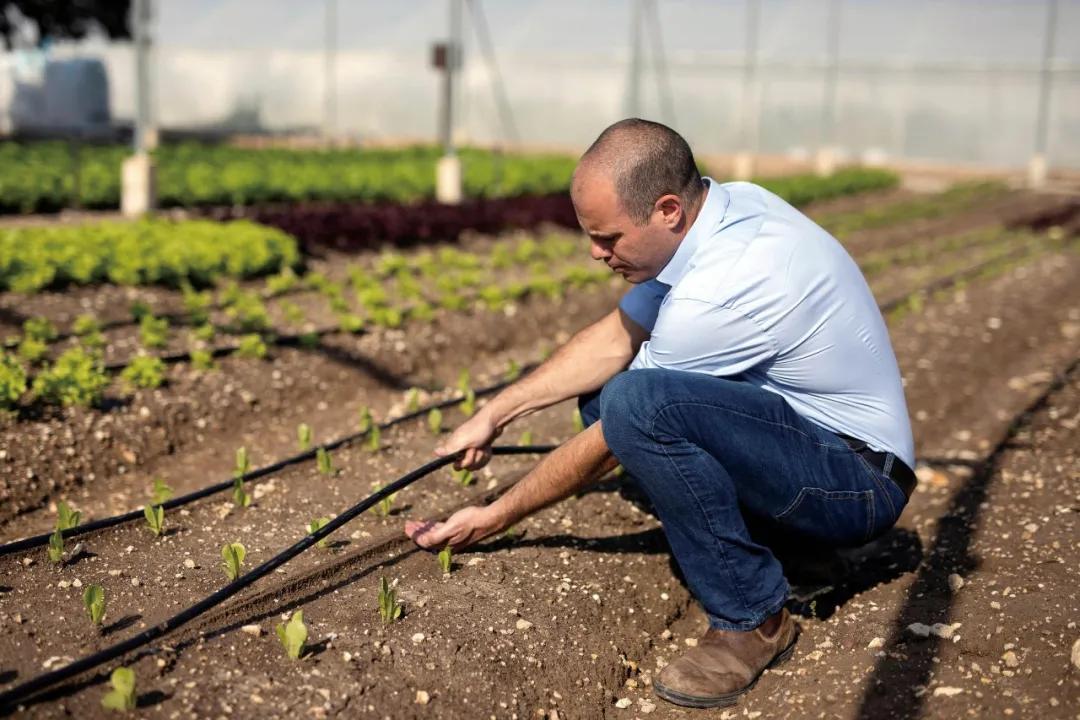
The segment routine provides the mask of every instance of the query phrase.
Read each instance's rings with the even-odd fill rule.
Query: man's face
[[[579,170],[574,179],[572,190],[572,197],[579,223],[591,239],[590,255],[597,260],[601,260],[631,283],[641,283],[656,277],[674,254],[682,235],[672,233],[676,225],[681,225],[681,203],[676,196],[666,196],[659,200],[647,223],[643,225],[636,225],[622,208],[612,181],[602,173]],[[672,211],[679,217],[672,218]],[[670,207],[673,199],[675,207]]]

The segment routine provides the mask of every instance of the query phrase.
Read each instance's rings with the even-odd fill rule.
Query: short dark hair
[[[703,190],[702,180],[692,152],[686,140],[674,130],[662,124],[637,118],[628,118],[614,123],[603,131],[582,156],[582,161],[595,160],[611,171],[616,191],[623,208],[634,222],[640,225],[648,222],[657,199],[668,194],[678,195],[687,204],[697,201]]]

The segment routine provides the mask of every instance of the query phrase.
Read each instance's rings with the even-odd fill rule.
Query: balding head
[[[624,210],[637,225],[646,224],[654,211],[657,200],[666,195],[677,195],[688,208],[696,205],[702,193],[703,185],[691,150],[684,138],[667,126],[646,120],[632,118],[620,121],[606,128],[583,155],[575,172],[571,191],[576,197],[586,184],[610,184]]]

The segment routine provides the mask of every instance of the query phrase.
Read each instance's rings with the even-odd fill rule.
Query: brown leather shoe
[[[653,682],[654,690],[659,697],[678,705],[699,708],[719,707],[735,704],[739,696],[750,690],[765,669],[779,665],[792,656],[799,629],[785,608],[779,612],[779,623],[771,622],[775,615],[756,629],[749,631],[708,630],[698,645],[664,668]],[[770,634],[762,630],[770,626],[775,628]]]

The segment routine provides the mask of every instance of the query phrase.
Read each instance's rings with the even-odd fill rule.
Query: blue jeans
[[[783,607],[788,595],[788,583],[773,551],[752,536],[748,525],[774,527],[798,541],[828,546],[860,546],[892,528],[907,501],[901,489],[836,435],[797,414],[782,397],[746,382],[689,372],[657,369],[639,369],[616,374],[600,391],[578,398],[583,418],[588,425],[600,419],[608,447],[651,502],[689,588],[706,611],[712,628],[750,630]]]

